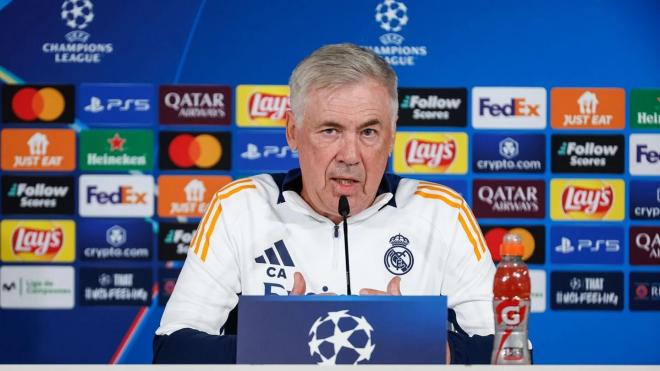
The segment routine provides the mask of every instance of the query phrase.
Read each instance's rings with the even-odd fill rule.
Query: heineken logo
[[[151,170],[153,166],[153,133],[148,130],[87,130],[80,133],[80,170],[108,170],[112,171],[123,170]]]

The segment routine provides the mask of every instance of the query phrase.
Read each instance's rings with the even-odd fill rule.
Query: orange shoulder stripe
[[[481,259],[480,246],[481,250],[485,252],[483,245],[480,245],[474,237],[473,233],[470,231],[461,211],[465,212],[466,210],[463,204],[459,204],[455,202],[450,200],[446,197],[442,195],[438,194],[433,194],[427,193],[420,191],[418,191],[414,194],[424,198],[437,199],[442,201],[454,208],[459,209],[459,213],[458,218],[464,232],[468,238],[472,245],[476,256],[478,261]],[[474,232],[479,236],[478,239],[481,240],[481,234],[479,229],[475,229],[473,225]],[[466,213],[469,215],[471,213]],[[472,222],[469,223],[472,225]]]
[[[255,184],[247,184],[235,188],[225,193],[218,192],[204,217],[204,218],[197,231],[194,242],[194,251],[197,255],[199,251],[200,245],[203,239],[203,244],[201,250],[201,257],[202,261],[205,261],[208,251],[210,239],[213,230],[222,211],[222,206],[218,205],[217,209],[212,213],[213,208],[218,201],[230,198],[232,196],[246,189],[256,189]],[[210,216],[210,221],[208,220]]]
[[[479,244],[484,253],[487,245],[485,241],[473,215],[470,211],[465,205],[462,201],[463,199],[460,195],[443,186],[440,187],[436,186],[425,185],[423,186],[419,186],[418,189],[425,189],[432,190],[451,195],[461,200],[460,210],[465,214],[470,225],[477,235],[480,243]],[[427,182],[422,182],[425,184],[434,184]]]

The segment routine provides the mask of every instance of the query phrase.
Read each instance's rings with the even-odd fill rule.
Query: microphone
[[[350,208],[348,200],[346,196],[342,195],[339,199],[338,208],[338,212],[343,218],[343,230],[344,234],[345,254],[346,281],[347,285],[347,295],[351,295],[350,276],[350,269],[348,249],[348,238],[347,217],[350,212]]]

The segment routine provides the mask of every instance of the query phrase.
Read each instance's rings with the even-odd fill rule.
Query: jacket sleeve
[[[480,229],[471,211],[464,200],[462,199],[453,222],[450,236],[448,253],[443,266],[444,276],[442,288],[442,294],[448,296],[448,306],[450,310],[450,331],[448,338],[453,363],[490,363],[490,355],[492,348],[494,329],[494,317],[492,305],[492,292],[495,269],[491,256]]]
[[[236,363],[236,335],[211,335],[195,330],[186,328],[176,331],[169,335],[155,335],[153,345],[153,364],[231,364]]]
[[[212,363],[219,362],[224,363],[235,360],[235,338],[220,336],[221,329],[227,320],[230,312],[237,304],[241,286],[237,246],[234,235],[229,233],[227,212],[223,209],[221,192],[218,192],[211,201],[193,238],[183,267],[173,292],[167,304],[154,340],[154,363],[179,361],[190,362],[195,360]],[[190,353],[182,354],[181,349],[191,349],[196,358],[190,358]],[[222,355],[223,351],[230,353],[231,357]]]

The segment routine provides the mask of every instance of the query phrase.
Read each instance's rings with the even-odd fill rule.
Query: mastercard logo
[[[485,239],[494,261],[500,261],[501,259],[500,249],[504,236],[508,233],[515,233],[521,237],[524,249],[523,256],[523,260],[528,260],[533,254],[536,248],[536,242],[532,233],[524,228],[512,228],[510,229],[498,227],[490,230],[484,236]]]
[[[53,121],[57,119],[63,114],[66,104],[63,94],[55,88],[49,87],[38,89],[31,87],[27,87],[19,90],[13,97],[11,104],[14,114],[20,119],[24,121],[32,121],[36,120],[47,121]]]
[[[188,134],[182,134],[175,137],[170,143],[168,147],[168,152],[171,162],[179,167],[184,168],[196,167],[205,168],[210,168],[218,164],[223,154],[223,149],[219,140],[214,136],[207,134],[194,135]]]

